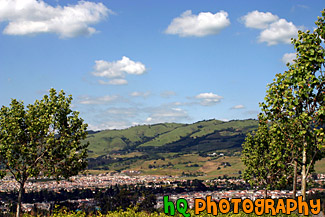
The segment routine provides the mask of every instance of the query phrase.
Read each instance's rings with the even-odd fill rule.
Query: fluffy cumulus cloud
[[[241,18],[242,21],[244,22],[245,26],[249,28],[264,29],[268,27],[270,23],[272,23],[278,20],[279,18],[279,17],[269,12],[263,13],[265,12],[260,12],[256,10],[251,12]]]
[[[232,109],[244,109],[245,107],[246,106],[239,104],[241,105],[236,105],[231,108]]]
[[[298,32],[298,28],[291,22],[289,22],[284,19],[281,19],[273,23],[266,29],[261,32],[259,38],[259,42],[266,42],[269,46],[281,43],[291,44],[291,38],[293,38],[297,37]]]
[[[128,83],[126,79],[125,78],[127,74],[140,75],[144,73],[145,73],[146,69],[145,65],[143,63],[139,62],[132,61],[131,59],[125,56],[123,56],[121,60],[110,62],[102,60],[96,60],[95,63],[94,70],[92,74],[97,77],[101,77],[106,78],[111,80],[107,81],[99,80],[100,85],[101,84],[122,85]]]
[[[199,103],[204,106],[211,106],[216,104],[220,102],[221,99],[223,99],[223,97],[216,94],[209,92],[211,93],[204,93],[198,94],[196,97],[195,95],[195,99],[199,100]]]
[[[265,12],[253,11],[240,18],[244,23],[246,27],[251,28],[262,29],[258,37],[258,41],[262,43],[266,42],[269,46],[274,45],[281,43],[290,44],[291,42],[291,38],[295,38],[298,33],[298,28],[293,23],[288,21],[284,19],[280,19],[277,15],[274,15],[269,12]]]
[[[293,61],[296,57],[296,53],[285,53],[283,57],[282,56],[282,61],[285,65],[286,64],[288,63],[293,64]]]
[[[217,34],[223,29],[230,25],[230,21],[228,18],[228,13],[224,11],[219,12],[214,14],[209,12],[202,12],[197,15],[193,14],[191,10],[183,12],[180,17],[174,18],[168,27],[165,31],[166,34],[174,34],[178,35],[182,37],[186,37],[191,36],[200,37]]]
[[[101,3],[97,3],[85,1],[79,1],[76,5],[60,6],[54,7],[45,3],[44,1],[40,0],[0,0],[0,22],[8,21],[8,24],[3,31],[4,34],[13,35],[29,35],[43,33],[56,33],[62,38],[76,37],[82,35],[93,35],[97,30],[89,25],[95,24],[106,18],[109,14],[113,12]]]

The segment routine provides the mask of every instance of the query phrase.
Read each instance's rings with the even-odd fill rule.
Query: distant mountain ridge
[[[151,153],[180,152],[178,153],[205,152],[230,148],[241,147],[243,141],[247,132],[249,132],[257,128],[258,124],[257,120],[250,119],[246,120],[235,120],[226,122],[213,119],[201,121],[191,124],[167,123],[163,123],[151,125],[144,125],[136,126],[121,130],[105,130],[97,132],[91,132],[86,139],[90,144],[89,148],[90,152],[90,157],[96,157],[116,153],[128,153],[136,151]]]
[[[164,123],[149,125],[134,126],[126,129],[116,130],[90,131],[86,140],[90,143],[89,148],[88,169],[94,173],[103,172],[136,172],[129,174],[156,175],[175,175],[194,178],[199,178],[203,179],[214,178],[225,175],[230,176],[239,176],[245,168],[240,158],[241,154],[241,147],[245,139],[247,133],[257,129],[258,125],[258,121],[253,119],[243,120],[235,120],[227,122],[212,119],[201,121],[192,124]],[[324,173],[325,160],[315,167],[320,171]]]

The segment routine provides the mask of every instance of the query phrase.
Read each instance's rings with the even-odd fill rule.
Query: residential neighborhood
[[[167,187],[175,188],[180,187],[180,183],[190,183],[194,182],[177,176],[139,175],[131,176],[120,173],[113,174],[111,173],[103,173],[105,174],[91,175],[80,175],[71,177],[69,180],[62,180],[58,181],[54,180],[49,181],[32,179],[26,184],[26,193],[31,192],[36,192],[44,190],[58,192],[63,189],[67,191],[72,191],[76,189],[105,189],[111,186],[119,186],[128,185],[143,186],[147,188],[159,188],[169,186]],[[234,198],[238,198],[243,200],[247,198],[253,200],[264,197],[264,189],[252,189],[245,185],[245,181],[241,179],[229,178],[220,178],[218,179],[202,181],[202,182],[206,187],[215,186],[216,190],[196,191],[191,191],[187,189],[180,193],[170,193],[158,194],[156,195],[157,201],[155,208],[163,208],[163,197],[167,195],[169,196],[169,200],[174,202],[178,199],[182,198],[186,199],[190,208],[194,208],[194,199],[199,198],[205,199],[208,196],[212,196],[213,200],[218,201],[222,199],[230,200]],[[0,181],[0,192],[13,192],[18,190],[18,183],[11,177],[6,177]],[[48,210],[53,207],[54,201],[45,201],[40,203],[23,203],[22,207],[24,211],[31,211],[35,205],[39,209],[43,209]],[[292,191],[288,190],[268,190],[268,197],[273,199],[286,198],[292,198]],[[315,183],[322,187],[314,188],[310,188],[307,193],[308,195],[318,192],[325,192],[325,174],[318,174]],[[85,205],[88,206],[97,206],[93,198],[83,198],[85,199],[69,200],[70,203],[75,203],[79,206]],[[245,186],[246,189],[236,190],[229,189],[229,186]],[[297,191],[297,196],[301,195],[301,191]],[[3,210],[6,207],[2,206]]]

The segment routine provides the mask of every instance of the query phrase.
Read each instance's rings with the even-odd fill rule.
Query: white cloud
[[[120,96],[118,99],[111,101],[108,105],[98,106],[89,107],[89,111],[82,116],[89,115],[87,122],[90,126],[90,129],[96,130],[115,129],[124,129],[133,125],[133,123],[138,122],[140,110],[136,107],[131,107],[128,103],[126,107],[122,106],[112,107],[108,106],[116,103],[118,104],[122,101]]]
[[[107,96],[99,97],[97,97],[83,96],[79,98],[79,103],[81,104],[85,104],[89,105],[94,104],[104,104],[112,102],[118,100],[119,97],[116,95],[111,95],[113,96],[108,95]]]
[[[262,29],[258,37],[258,41],[262,43],[262,42],[266,42],[269,46],[274,45],[281,43],[290,44],[291,42],[291,38],[297,37],[298,29],[293,23],[288,21],[284,19],[280,19],[278,16],[273,14],[269,12],[260,12],[255,10],[240,18],[244,23],[246,27],[251,28]],[[302,26],[298,28],[303,28]]]
[[[135,117],[137,114],[139,112],[137,108],[110,108],[105,111],[111,116],[114,116],[121,119],[121,117]]]
[[[152,110],[152,114],[146,119],[145,123],[150,124],[158,123],[171,122],[179,122],[185,120],[189,120],[189,118],[188,113],[184,110],[180,108],[174,107],[169,107],[162,106]]]
[[[110,62],[102,60],[96,60],[95,62],[94,71],[92,73],[94,76],[107,78],[112,80],[108,82],[102,80],[98,80],[100,84],[105,84],[120,85],[127,84],[127,80],[125,78],[127,74],[141,75],[142,74],[146,72],[146,68],[144,64],[140,62],[135,62],[131,60],[127,57],[123,56],[121,60]]]
[[[230,22],[228,18],[228,13],[224,11],[219,12],[214,14],[209,12],[202,12],[197,15],[192,14],[192,10],[187,10],[179,17],[173,19],[171,23],[165,31],[166,34],[174,34],[178,35],[182,37],[186,37],[191,36],[200,37],[217,34],[223,29],[230,25]]]
[[[41,0],[0,0],[0,22],[8,21],[8,23],[3,32],[4,34],[13,35],[30,35],[44,33],[53,33],[57,34],[62,38],[76,37],[82,35],[93,35],[97,30],[89,25],[95,24],[106,18],[108,14],[113,12],[101,3],[97,3],[85,1],[80,1],[75,5],[63,6],[58,6],[54,7]]]
[[[194,98],[198,99],[200,104],[204,106],[211,106],[216,104],[220,102],[221,99],[223,99],[223,97],[216,94],[209,92],[211,93],[203,93],[199,94]]]
[[[128,127],[130,127],[130,123],[126,121],[122,121],[118,120],[120,121],[107,121],[102,123],[92,124],[88,124],[88,130],[99,131],[97,130],[118,129],[124,129]]]
[[[123,77],[125,76],[123,71],[121,69],[122,67],[120,61],[114,62],[109,62],[102,60],[97,60],[96,59],[94,69],[96,70],[93,72],[93,75],[100,77],[114,78],[119,77]],[[124,58],[123,56],[122,60]]]
[[[184,110],[174,105],[170,104],[164,104],[153,107],[139,107],[135,106],[119,107],[110,107],[105,109],[101,109],[97,106],[89,110],[88,114],[91,116],[87,122],[90,123],[88,128],[94,130],[115,129],[120,129],[125,128],[136,125],[146,124],[150,124],[170,122],[175,122],[177,123],[191,120],[186,110]]]
[[[266,29],[261,32],[259,36],[259,42],[266,42],[270,47],[270,45],[274,45],[279,43],[283,43],[290,44],[291,42],[291,38],[293,38],[297,37],[298,32],[298,28],[291,22],[289,22],[284,19],[281,19],[273,23]]]
[[[289,63],[291,64],[295,63],[293,61],[296,57],[296,53],[285,53],[282,58],[282,62],[285,64]]]
[[[149,96],[151,93],[149,91],[145,92],[140,92],[136,91],[131,93],[130,92],[130,96],[135,97],[141,97],[145,98]]]
[[[231,108],[232,109],[244,109],[245,107],[246,106],[239,104],[241,105],[236,105]]]
[[[251,12],[250,12],[246,15],[242,17],[241,18],[241,19],[244,23],[246,27],[250,28],[263,29],[267,28],[269,25],[270,24],[278,20],[280,18],[276,15],[271,14],[273,13],[267,12],[260,12],[256,10]]]

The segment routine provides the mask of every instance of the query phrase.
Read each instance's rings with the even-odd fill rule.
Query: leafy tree
[[[300,155],[296,157],[297,162],[301,159],[301,164],[302,194],[305,201],[306,197],[306,179],[316,160],[321,157],[320,152],[325,145],[324,130],[324,125],[325,110],[324,106],[325,98],[325,90],[324,61],[325,52],[324,48],[325,30],[325,10],[322,10],[322,17],[318,17],[318,21],[314,23],[318,26],[313,32],[307,31],[298,31],[298,38],[291,40],[294,46],[297,54],[293,64],[288,64],[288,70],[282,74],[277,74],[273,82],[268,85],[267,94],[265,98],[265,102],[261,103],[262,111],[267,119],[274,125],[278,125],[278,127],[286,137],[287,140],[294,140],[292,150]],[[295,130],[291,127],[288,123],[295,123]]]
[[[248,134],[243,145],[242,160],[246,167],[243,177],[249,184],[253,186],[257,185],[265,189],[265,199],[267,196],[267,190],[274,188],[286,186],[290,180],[291,172],[291,168],[282,163],[290,161],[291,156],[285,141],[284,135],[279,130],[276,125],[270,125],[261,113],[259,117],[259,126],[257,130],[251,134]]]
[[[21,211],[21,202],[25,187],[26,181],[31,177],[45,176],[59,178],[67,178],[76,174],[87,167],[86,157],[88,144],[82,144],[81,140],[85,139],[87,134],[86,129],[88,125],[83,123],[83,119],[79,118],[79,113],[70,109],[71,106],[72,96],[66,97],[63,91],[57,92],[52,88],[49,92],[49,96],[45,95],[42,100],[36,100],[34,104],[30,104],[25,108],[23,103],[13,98],[9,107],[3,106],[0,111],[0,152],[1,178],[9,171],[19,184],[19,192],[17,210],[16,215],[19,216]]]
[[[301,164],[297,163],[302,161],[301,154],[301,150],[297,149],[297,147],[299,147],[301,143],[300,142],[302,138],[298,135],[300,135],[300,130],[298,126],[297,120],[293,119],[287,119],[286,122],[274,122],[273,125],[277,130],[279,132],[281,132],[284,137],[285,141],[284,141],[287,148],[286,153],[289,157],[288,161],[286,162],[281,162],[282,164],[287,166],[291,168],[293,167],[293,199],[297,198],[296,197],[297,185],[298,170],[301,171]]]

